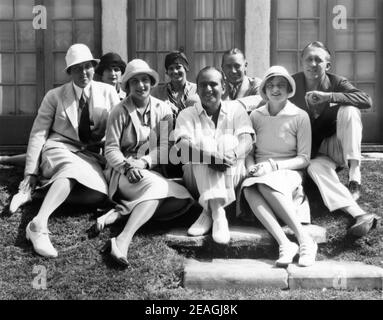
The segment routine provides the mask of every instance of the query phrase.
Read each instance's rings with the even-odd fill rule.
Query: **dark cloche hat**
[[[189,64],[188,60],[186,56],[183,52],[179,51],[173,51],[166,55],[165,60],[165,67],[166,71],[168,69],[170,65],[178,63],[183,65],[186,70],[189,71]]]
[[[103,73],[106,68],[113,66],[118,66],[121,70],[122,74],[125,72],[126,64],[117,53],[111,52],[105,54],[100,58],[100,62],[95,71],[98,75],[102,76]]]

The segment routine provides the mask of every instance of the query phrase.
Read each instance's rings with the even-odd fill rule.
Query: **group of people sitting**
[[[66,51],[66,71],[72,80],[48,92],[42,102],[31,131],[26,156],[16,156],[15,161],[25,161],[25,173],[18,192],[11,201],[10,210],[14,212],[39,192],[45,192],[39,212],[26,227],[26,237],[31,241],[36,252],[44,257],[57,257],[58,253],[50,241],[48,226],[48,218],[64,202],[98,205],[107,199],[114,204],[113,208],[97,219],[95,228],[99,231],[125,217],[126,223],[121,233],[107,242],[104,248],[118,264],[127,267],[129,246],[136,231],[150,219],[172,219],[188,212],[189,208],[197,201],[202,208],[201,214],[188,230],[189,236],[200,236],[212,232],[213,241],[222,244],[230,243],[230,233],[225,208],[236,201],[237,216],[253,213],[279,243],[279,257],[275,265],[285,267],[299,254],[299,266],[309,266],[315,263],[317,245],[302,224],[310,222],[309,206],[302,205],[307,199],[301,186],[307,172],[317,186],[329,211],[341,209],[356,219],[348,232],[357,237],[364,236],[372,227],[377,217],[364,211],[356,202],[360,194],[361,178],[360,168],[362,128],[360,110],[371,107],[371,98],[342,77],[329,73],[332,55],[322,43],[315,41],[304,47],[301,58],[303,71],[291,76],[283,66],[271,66],[262,79],[246,76],[247,63],[244,54],[237,48],[223,53],[221,70],[208,66],[199,71],[195,83],[188,82],[189,61],[183,52],[173,51],[165,57],[165,67],[169,82],[159,85],[159,74],[141,59],[133,59],[127,65],[117,53],[107,53],[98,61],[84,44],[74,44]],[[346,188],[337,177],[336,169],[349,167],[349,184]],[[287,224],[295,234],[298,244],[289,240],[281,228],[281,222]],[[12,157],[3,157],[0,162],[12,162]]]

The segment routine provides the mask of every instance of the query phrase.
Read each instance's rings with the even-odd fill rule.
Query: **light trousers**
[[[339,109],[337,116],[337,123],[336,134],[324,140],[319,149],[318,156],[311,160],[308,169],[308,173],[317,186],[320,192],[325,205],[331,212],[341,208],[357,205],[355,201],[352,197],[348,189],[341,183],[335,170],[338,167],[348,167],[348,160],[356,160],[360,162],[361,156],[362,124],[360,110],[351,106],[344,106]]]

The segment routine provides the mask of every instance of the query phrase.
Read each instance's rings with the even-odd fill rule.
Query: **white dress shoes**
[[[32,231],[30,228],[31,222],[29,222],[26,228],[26,238],[32,242],[35,252],[42,256],[47,257],[52,257],[54,258],[58,256],[58,252],[57,251],[53,246],[49,238],[49,232],[48,230],[42,231]]]
[[[201,236],[207,234],[210,230],[212,226],[213,222],[211,217],[210,214],[203,210],[199,217],[187,231],[188,235],[193,236]]]
[[[283,244],[279,246],[279,257],[277,261],[276,259],[275,265],[278,267],[286,267],[293,262],[294,257],[299,253],[299,247],[296,243],[292,242],[288,242],[290,243]]]
[[[304,267],[308,267],[314,264],[316,259],[316,256],[318,248],[317,244],[312,240],[311,241],[307,241],[301,244],[300,243],[299,253],[300,257],[298,262],[299,266]]]
[[[214,220],[213,225],[212,235],[213,239],[216,243],[223,244],[228,244],[230,241],[230,233],[227,219],[223,218],[220,219]]]
[[[23,205],[31,201],[32,200],[31,193],[30,191],[19,191],[18,193],[13,196],[11,201],[9,209],[10,213],[14,213]]]

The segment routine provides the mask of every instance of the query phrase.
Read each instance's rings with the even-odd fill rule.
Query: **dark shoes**
[[[367,213],[365,214],[357,217],[356,220],[355,224],[350,227],[347,233],[355,237],[362,237],[366,235],[372,228],[376,227],[377,221],[382,218],[374,214],[369,214]]]
[[[353,180],[349,182],[348,188],[354,200],[357,201],[360,197],[361,188],[361,184]]]

